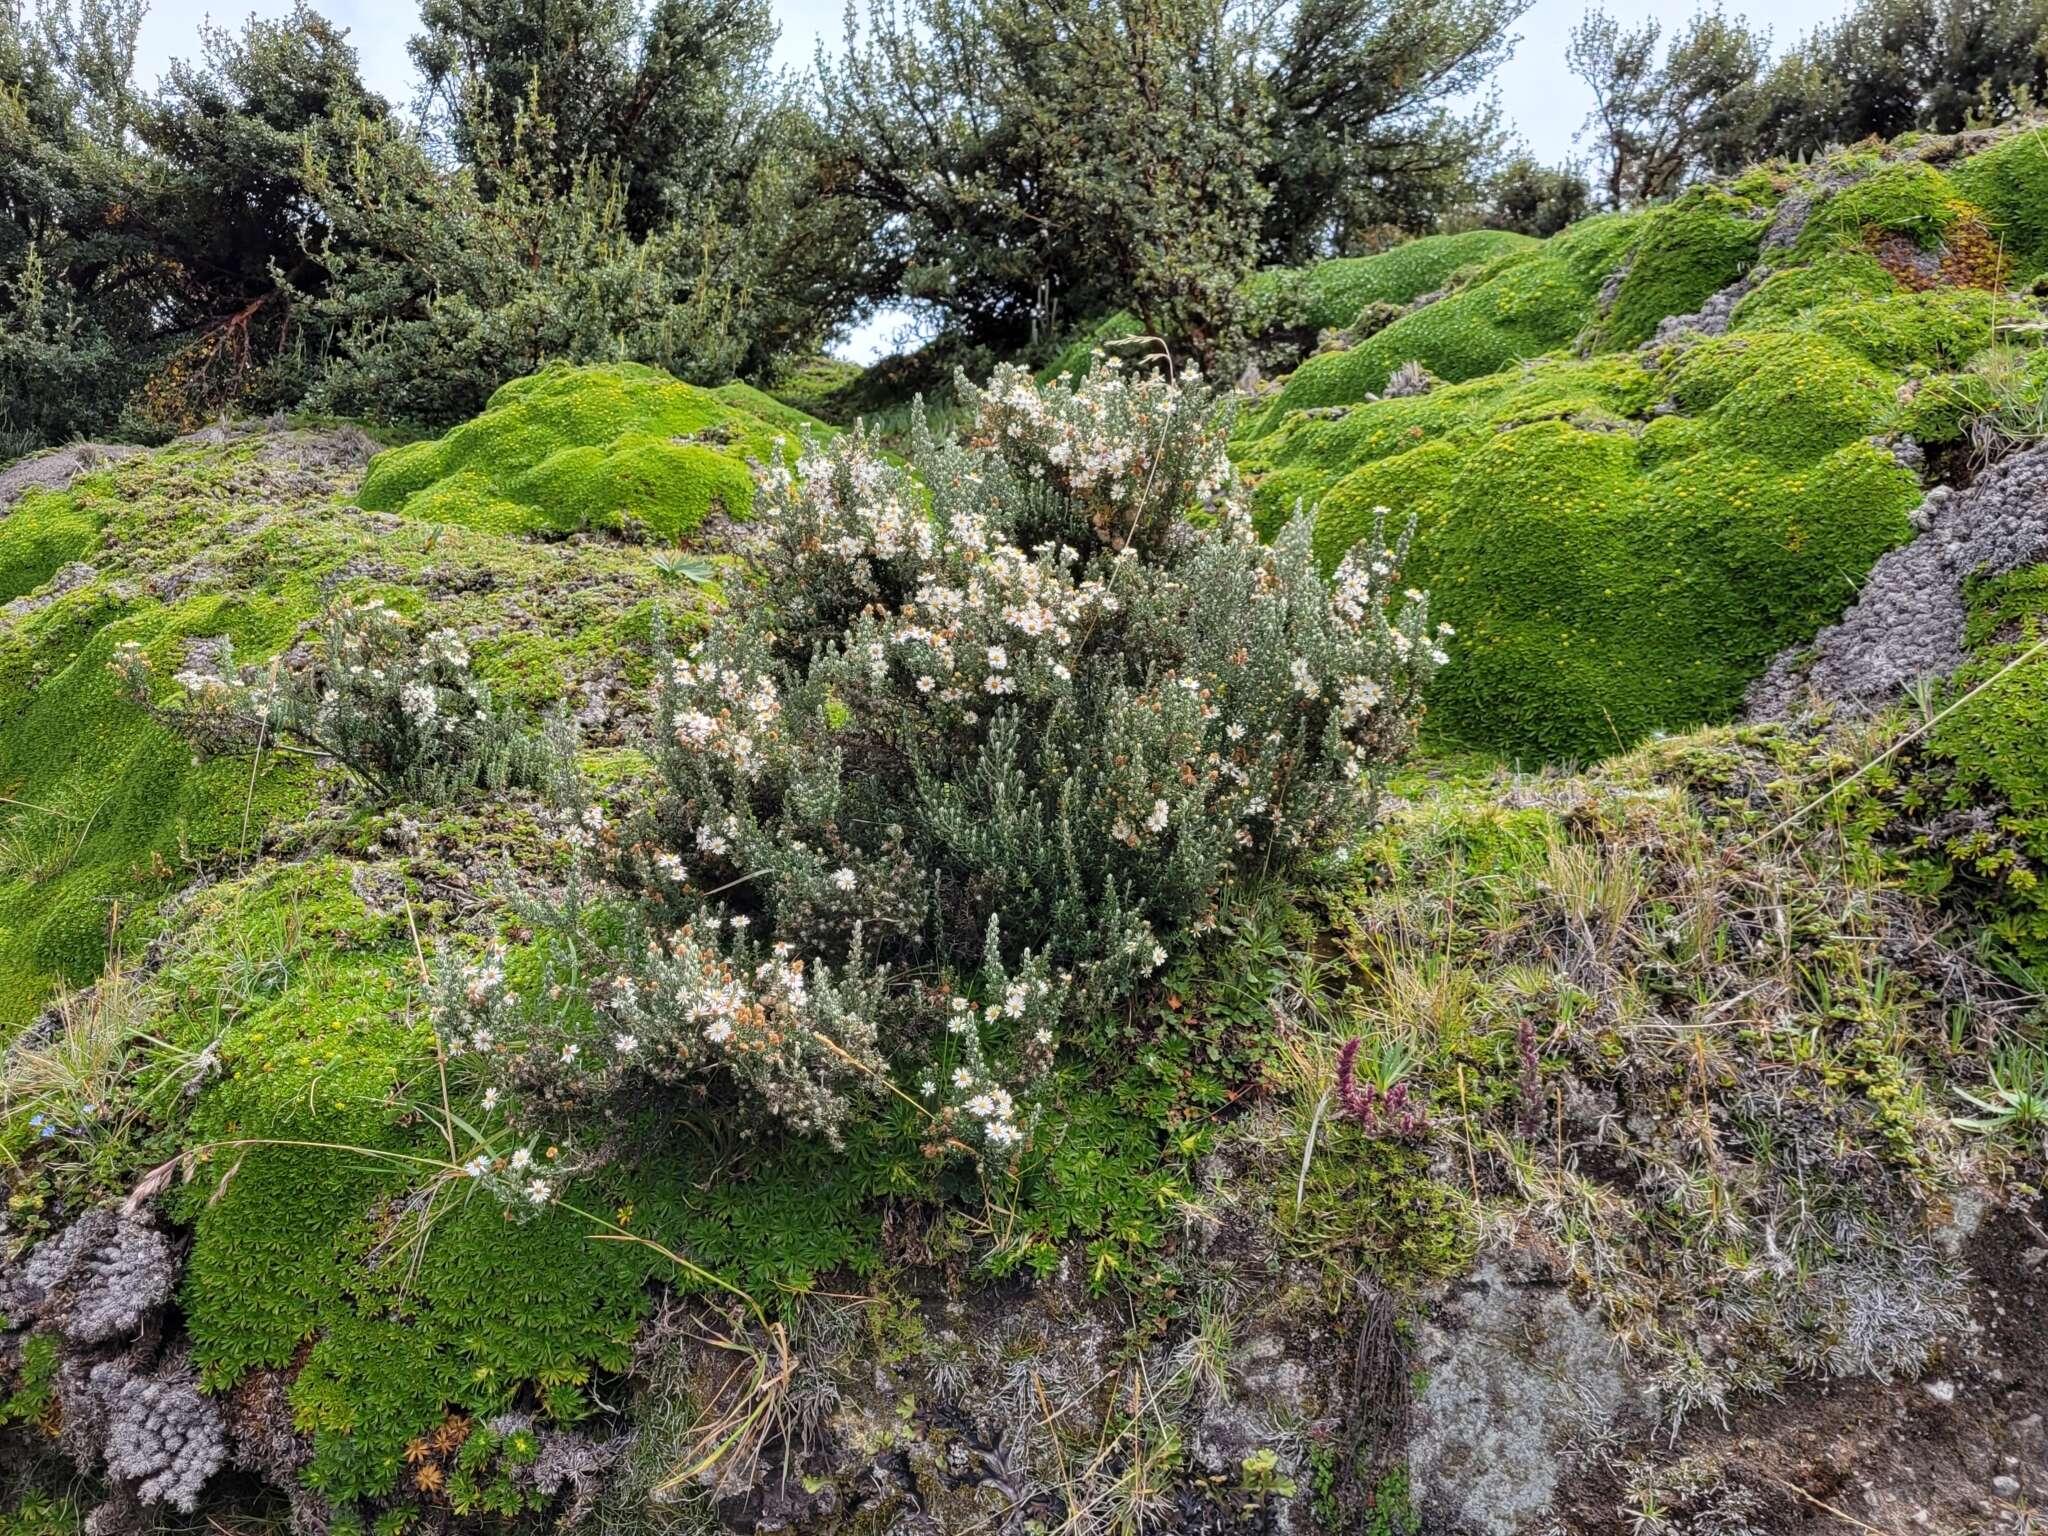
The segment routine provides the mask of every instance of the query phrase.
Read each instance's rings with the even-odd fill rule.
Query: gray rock
[[[1513,1536],[1549,1511],[1572,1451],[1624,1413],[1632,1398],[1613,1339],[1601,1323],[1550,1282],[1518,1280],[1501,1259],[1485,1261],[1451,1295],[1420,1339],[1417,1362],[1428,1383],[1414,1403],[1408,1465],[1417,1507],[1432,1526],[1484,1536]]]
[[[1750,718],[1783,718],[1813,696],[1856,711],[1874,710],[1904,695],[1919,679],[1947,675],[1965,660],[1963,583],[1973,574],[2000,575],[2048,557],[2048,445],[2015,454],[1984,472],[1968,489],[1952,493],[1943,487],[1931,492],[1913,519],[1924,531],[1916,540],[1880,558],[1848,613],[1808,645],[1783,652],[1749,691]]]
[[[0,468],[0,509],[5,509],[29,490],[63,490],[78,477],[141,452],[137,446],[122,444],[77,443],[37,454]]]

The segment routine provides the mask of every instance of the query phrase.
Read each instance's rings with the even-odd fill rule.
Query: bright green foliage
[[[1260,425],[1260,432],[1272,432],[1290,412],[1310,407],[1353,403],[1383,390],[1391,373],[1407,361],[1418,360],[1439,378],[1454,382],[1472,379],[1565,345],[1592,319],[1599,287],[1640,230],[1636,215],[1606,215],[1587,220],[1542,245],[1497,257],[1467,286],[1437,302],[1405,316],[1350,350],[1312,358],[1292,375]]]
[[[1953,171],[1951,180],[1962,196],[1985,211],[2013,266],[2013,278],[2024,283],[2048,272],[2048,129],[2037,124],[2013,133],[1997,145],[1968,159]]]
[[[664,539],[685,539],[713,512],[744,518],[752,507],[754,484],[748,458],[767,464],[793,459],[805,417],[749,391],[710,391],[679,382],[659,370],[634,363],[582,368],[555,366],[501,387],[482,414],[439,439],[406,445],[378,457],[363,484],[359,499],[366,508],[399,511],[410,517],[507,533],[564,533],[637,524]]]
[[[238,762],[195,763],[188,745],[124,703],[111,664],[119,644],[133,642],[176,671],[190,638],[227,635],[257,654],[274,649],[290,636],[296,593],[256,589],[232,596],[202,591],[168,603],[122,594],[95,580],[8,624],[0,624],[0,791],[11,798],[0,824],[0,1020],[18,1021],[53,980],[82,983],[98,970],[110,924],[166,885],[174,863],[237,848],[246,824],[260,828],[272,813],[303,802],[306,778],[299,764],[271,761],[258,776]],[[119,470],[81,483],[65,495],[24,500],[31,518],[95,527],[106,515],[117,485],[134,486],[130,471]]]
[[[1454,235],[1421,237],[1371,256],[1335,258],[1297,269],[1265,269],[1247,279],[1242,297],[1252,338],[1283,330],[1317,331],[1351,326],[1365,306],[1378,303],[1404,305],[1438,288],[1464,269],[1478,267],[1538,244],[1527,236],[1489,228]],[[1144,323],[1129,310],[1121,310],[1083,328],[1056,353],[1038,377],[1047,382],[1065,372],[1077,378],[1085,375],[1094,349],[1126,351],[1113,343],[1145,335]]]
[[[1765,227],[1763,206],[1716,188],[1704,187],[1689,192],[1646,217],[1626,275],[1601,328],[1603,345],[1624,348],[1650,339],[1663,318],[1691,312],[1714,293],[1737,279],[1754,258]]]
[[[1956,186],[1947,176],[1919,160],[1905,160],[1882,165],[1865,177],[1830,195],[1814,211],[1794,248],[1797,255],[1810,256],[1840,242],[1859,243],[1872,235],[1892,235],[1910,240],[1923,251],[1937,250],[1958,221],[1975,211],[1959,196]]]
[[[1769,255],[1775,270],[1739,302],[1725,334],[1622,355],[1747,270],[1772,207],[1799,184],[1790,170],[1695,190],[1644,214],[1588,220],[1344,352],[1311,359],[1289,381],[1262,421],[1234,446],[1252,479],[1260,528],[1275,530],[1297,504],[1320,505],[1316,547],[1326,565],[1344,554],[1380,507],[1418,518],[1414,574],[1461,633],[1455,664],[1434,685],[1430,726],[1441,739],[1517,752],[1582,757],[1731,712],[1764,660],[1832,618],[1875,557],[1905,536],[1918,481],[1873,440],[1904,433],[1924,444],[2036,437],[2041,391],[2023,355],[1995,368],[2003,326],[2032,312],[2023,300],[1975,286],[1998,267],[1976,211],[1951,178],[1920,159],[1880,162],[1865,150],[1824,169],[1864,173],[1824,196],[1794,250]],[[1571,331],[1595,356],[1525,361],[1437,344],[1445,337],[1499,339],[1473,313],[1549,283],[1573,304]],[[1411,355],[1456,384],[1416,397],[1365,401]],[[1938,277],[1863,245],[1872,232],[1944,250]],[[1992,150],[2004,172],[1973,171],[1984,185],[2004,185],[2021,161],[2010,138]],[[1547,348],[1569,340],[1553,309]],[[1619,269],[1603,310],[1597,294]]]
[[[1834,250],[1821,253],[1809,261],[1776,270],[1741,299],[1732,316],[1731,329],[1757,329],[1790,323],[1808,309],[1837,304],[1858,305],[1868,300],[1884,298],[1898,291],[1896,281],[1875,258],[1862,250]]]
[[[609,544],[546,547],[455,529],[399,533],[337,500],[352,474],[323,461],[321,440],[286,436],[144,456],[80,479],[63,495],[29,495],[0,521],[0,549],[20,553],[19,581],[33,583],[76,555],[95,565],[97,576],[63,593],[32,586],[16,613],[0,613],[0,839],[0,1023],[11,1030],[57,984],[83,985],[99,972],[112,926],[140,936],[159,897],[199,875],[238,866],[261,849],[272,828],[310,808],[316,775],[306,759],[273,753],[195,763],[191,745],[123,697],[111,663],[122,643],[136,643],[159,676],[173,676],[225,637],[243,660],[263,662],[308,634],[336,590],[364,592],[371,571],[397,603],[416,609],[426,568],[482,571],[489,580],[436,596],[435,618],[467,636],[481,672],[501,695],[539,713],[587,671],[644,667],[654,580],[643,553]]]
[[[190,916],[206,936],[167,970],[166,986],[190,999],[168,1028],[196,1045],[218,1029],[224,979],[242,975],[235,946],[256,946],[263,984],[234,993],[235,1010],[217,1045],[222,1080],[204,1095],[189,1134],[192,1145],[220,1144],[182,1202],[195,1236],[183,1297],[196,1360],[213,1384],[226,1388],[254,1366],[287,1367],[310,1344],[290,1391],[297,1424],[315,1438],[306,1482],[336,1500],[385,1495],[400,1475],[404,1445],[453,1409],[480,1415],[502,1412],[527,1388],[553,1416],[571,1421],[587,1409],[581,1388],[594,1369],[617,1369],[646,1300],[642,1280],[656,1258],[648,1250],[590,1242],[591,1222],[555,1208],[521,1224],[459,1180],[424,1198],[433,1169],[450,1161],[440,1134],[433,1045],[411,992],[417,975],[403,912],[366,912],[346,861],[328,860],[274,870],[209,894]],[[492,1119],[457,1085],[460,1117],[490,1135]],[[450,1123],[465,1159],[480,1145]],[[234,1146],[248,1138],[317,1144]]]
[[[98,526],[90,512],[70,496],[31,491],[0,516],[0,602],[10,601],[41,586],[63,566],[86,555],[98,541]]]
[[[1536,245],[1529,237],[1503,230],[1486,229],[1411,240],[1374,255],[1325,260],[1301,269],[1272,269],[1255,274],[1247,286],[1252,299],[1282,302],[1290,298],[1301,306],[1299,324],[1319,329],[1349,326],[1367,303],[1405,304],[1443,285],[1454,273]]]
[[[1806,331],[1771,331],[1698,342],[1655,370],[1634,356],[1550,360],[1418,397],[1360,407],[1337,419],[1299,417],[1240,455],[1254,476],[1261,526],[1274,527],[1298,500],[1320,503],[1316,544],[1325,563],[1341,556],[1381,505],[1418,519],[1412,572],[1459,631],[1454,660],[1433,686],[1430,725],[1446,740],[1548,756],[1594,756],[1656,731],[1731,712],[1748,680],[1776,650],[1808,636],[1839,609],[1847,593],[1840,572],[1863,569],[1907,534],[1906,515],[1919,498],[1915,477],[1862,439],[1885,428],[1896,382],[1837,341]],[[1651,407],[1668,397],[1681,413],[1651,418]]]

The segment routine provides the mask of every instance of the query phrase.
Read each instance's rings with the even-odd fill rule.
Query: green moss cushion
[[[1647,219],[1626,273],[1602,326],[1601,345],[1626,348],[1650,339],[1664,318],[1692,312],[1716,292],[1735,281],[1754,260],[1765,228],[1767,204],[1711,187],[1692,190]]]
[[[363,507],[499,532],[562,534],[638,523],[664,539],[686,538],[713,512],[741,518],[751,510],[754,485],[749,462],[792,461],[805,426],[826,434],[828,429],[744,386],[702,390],[640,364],[552,368],[501,387],[482,414],[440,438],[391,450],[374,461],[359,494]]]
[[[1252,300],[1275,299],[1290,292],[1304,305],[1300,323],[1320,329],[1351,325],[1365,305],[1373,303],[1405,304],[1443,285],[1456,272],[1536,247],[1539,242],[1518,233],[1496,230],[1475,230],[1452,235],[1424,236],[1370,256],[1330,259],[1297,269],[1276,269],[1256,274],[1246,287]]]
[[[2012,266],[2012,279],[2025,283],[2048,273],[2048,130],[2037,124],[2010,135],[1999,144],[1964,161],[1951,175],[1958,193],[1985,212]]]
[[[1257,428],[1259,435],[1276,429],[1291,411],[1360,401],[1384,389],[1393,370],[1414,359],[1439,377],[1454,382],[1473,379],[1565,345],[1593,318],[1597,295],[1606,275],[1640,229],[1638,215],[1605,215],[1586,220],[1547,242],[1501,255],[1457,292],[1404,316],[1352,349],[1313,357],[1291,376]]]
[[[1418,520],[1409,578],[1433,591],[1436,609],[1460,630],[1453,661],[1433,686],[1431,725],[1441,739],[1539,758],[1592,758],[1661,731],[1729,715],[1768,657],[1834,618],[1878,555],[1906,537],[1918,479],[1872,442],[1898,409],[1899,379],[1868,355],[1907,344],[1873,321],[1874,338],[1828,334],[1844,323],[1824,305],[1785,327],[1699,339],[1656,356],[1555,357],[1417,397],[1357,406],[1338,418],[1294,415],[1272,436],[1241,450],[1263,527],[1271,529],[1303,503],[1317,507],[1317,550],[1332,565],[1369,529],[1378,506]],[[1898,327],[1938,355],[1950,329]],[[1930,295],[1899,295],[1917,316]]]

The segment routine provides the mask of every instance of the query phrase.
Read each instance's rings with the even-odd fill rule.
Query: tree
[[[1237,282],[1259,261],[1300,261],[1354,244],[1385,221],[1427,224],[1439,211],[1469,201],[1476,165],[1497,139],[1488,109],[1460,115],[1451,104],[1498,62],[1521,0],[1214,0],[871,0],[864,32],[850,11],[843,59],[819,58],[820,102],[834,155],[834,190],[875,233],[872,301],[906,297],[931,305],[951,328],[977,344],[1015,348],[1041,332],[1055,308],[1079,317],[1130,306],[1153,329],[1211,355],[1226,345]]]
[[[1759,106],[1754,82],[1767,56],[1768,36],[1754,33],[1741,18],[1728,19],[1718,9],[1698,14],[1658,59],[1662,28],[1655,20],[1627,30],[1603,11],[1594,9],[1572,30],[1567,56],[1570,69],[1592,89],[1596,105],[1587,120],[1602,167],[1600,188],[1608,206],[1625,207],[1667,196],[1734,146],[1751,141]]]
[[[110,429],[157,351],[161,317],[175,299],[175,269],[152,246],[133,218],[131,196],[141,172],[127,135],[137,106],[127,78],[140,11],[126,0],[81,0],[77,6],[46,4],[31,13],[17,4],[0,4],[0,453]]]
[[[1975,122],[1998,122],[2048,97],[2048,0],[1865,0],[1838,23],[1809,35],[1768,73],[1762,87],[1756,147],[1767,154],[1806,155],[1875,135],[1888,138],[1910,130],[1953,132]]]
[[[1525,154],[1507,163],[1490,182],[1485,225],[1515,231],[1541,238],[1554,234],[1591,212],[1592,189],[1576,162],[1554,168],[1544,166]]]
[[[809,349],[851,316],[869,286],[861,277],[870,234],[824,193],[824,143],[796,84],[771,68],[775,29],[767,0],[657,0],[645,10],[633,0],[426,0],[410,52],[424,74],[430,153],[404,174],[448,158],[472,172],[468,194],[482,202],[561,210],[586,202],[601,184],[626,236],[652,252],[696,252],[669,280],[682,309],[699,316],[712,290],[731,294],[719,339],[701,331],[682,372],[696,378],[719,366],[763,376],[790,353]],[[502,184],[499,176],[513,167],[546,186]]]
[[[750,103],[764,103],[779,90],[767,67],[776,32],[767,0],[658,0],[644,12],[631,0],[427,0],[420,11],[424,30],[409,44],[438,126],[464,164],[483,165],[523,114],[553,123],[551,175],[564,188],[589,164],[607,165],[619,176],[631,229],[642,236],[667,219],[692,216],[749,151]]]
[[[135,210],[157,248],[173,256],[180,275],[180,304],[164,335],[182,342],[172,360],[154,372],[137,405],[145,422],[168,429],[186,429],[225,408],[264,409],[291,403],[305,387],[304,370],[292,326],[291,296],[323,291],[336,219],[313,195],[305,173],[306,159],[335,151],[344,122],[385,119],[389,106],[365,88],[347,35],[302,3],[276,22],[251,16],[240,35],[204,28],[199,62],[175,61],[158,92],[139,112],[138,136],[152,154],[152,172],[136,193]]]
[[[1286,266],[1365,247],[1368,235],[1385,226],[1421,230],[1470,197],[1478,170],[1496,158],[1504,142],[1492,104],[1463,107],[1513,50],[1511,28],[1530,0],[1302,0],[1280,16],[1267,79],[1270,104],[1266,125],[1269,148],[1260,179],[1273,190],[1261,230],[1265,260]]]

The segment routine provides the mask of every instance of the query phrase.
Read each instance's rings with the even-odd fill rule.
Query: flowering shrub
[[[151,665],[141,648],[131,643],[119,649],[113,663],[131,696],[210,755],[250,752],[269,746],[310,751],[339,760],[385,798],[444,802],[474,788],[536,787],[552,781],[560,754],[545,736],[527,729],[495,706],[488,685],[471,673],[469,652],[455,631],[439,628],[420,637],[412,624],[377,600],[338,603],[323,616],[324,646],[316,664],[305,668],[237,666],[229,640],[221,639],[212,667],[189,667],[174,676],[182,697],[169,704],[156,702]]]
[[[1336,1074],[1336,1095],[1341,1112],[1373,1136],[1411,1141],[1424,1139],[1430,1129],[1427,1106],[1412,1096],[1407,1075],[1413,1054],[1380,1041],[1366,1061],[1367,1072],[1361,1077],[1359,1057],[1363,1040],[1353,1036],[1340,1050]]]
[[[609,946],[603,975],[557,967],[516,1058],[530,1090],[584,1104],[626,1087],[715,1077],[737,1091],[727,1101],[791,1127],[837,1135],[853,1088],[911,1062],[910,1087],[945,1135],[1000,1151],[1026,1133],[1020,1086],[1050,1065],[1062,1018],[1116,1005],[1188,935],[1203,930],[1233,884],[1285,874],[1343,840],[1370,811],[1373,773],[1408,745],[1421,685],[1444,657],[1422,593],[1400,593],[1384,530],[1324,583],[1300,518],[1269,547],[1255,539],[1223,453],[1225,426],[1200,380],[1126,379],[1111,365],[1043,389],[1014,367],[970,395],[977,415],[964,445],[915,436],[915,473],[890,463],[858,432],[812,449],[795,474],[771,470],[762,496],[757,587],[686,656],[662,658],[655,749],[661,787],[650,803],[619,820],[584,805],[573,825],[611,885],[637,898],[626,938]],[[457,1036],[504,1032],[505,982],[488,964],[449,989]]]

